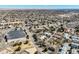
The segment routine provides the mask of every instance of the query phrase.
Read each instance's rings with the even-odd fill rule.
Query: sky
[[[9,8],[10,9],[79,9],[79,5],[0,5],[0,8],[4,9],[8,8],[7,9]]]

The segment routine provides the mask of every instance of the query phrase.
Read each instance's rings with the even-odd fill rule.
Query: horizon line
[[[79,5],[0,5],[0,9],[79,9]]]

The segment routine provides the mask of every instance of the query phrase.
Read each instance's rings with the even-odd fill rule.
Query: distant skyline
[[[0,5],[0,9],[79,9],[79,5]]]

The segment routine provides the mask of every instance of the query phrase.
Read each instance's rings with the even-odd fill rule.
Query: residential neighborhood
[[[52,9],[16,9],[12,10],[0,10],[0,54],[79,54],[79,10],[73,9],[74,10],[62,9],[63,10],[59,9],[58,10]]]

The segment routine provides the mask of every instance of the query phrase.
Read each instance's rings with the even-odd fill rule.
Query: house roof
[[[23,30],[21,29],[15,29],[17,30],[12,30],[7,33],[7,38],[10,39],[15,39],[25,37],[25,34]]]

